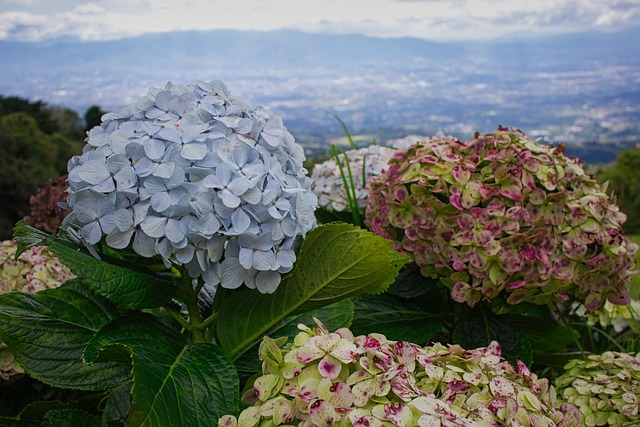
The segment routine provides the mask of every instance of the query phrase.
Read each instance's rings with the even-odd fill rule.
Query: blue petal
[[[249,228],[251,224],[251,220],[248,214],[244,210],[239,208],[234,211],[231,216],[232,226],[234,234],[241,234],[245,232]]]
[[[259,292],[269,294],[273,293],[277,289],[279,285],[281,280],[281,274],[275,271],[260,271],[257,275],[255,279],[255,283],[257,288]]]
[[[263,271],[270,270],[275,267],[279,267],[275,265],[275,254],[272,250],[266,251],[258,250],[253,252],[253,266],[256,270]]]
[[[99,184],[110,178],[110,174],[106,164],[104,161],[96,160],[90,160],[80,166],[79,173],[79,177],[90,184],[94,185]]]
[[[107,235],[106,240],[107,245],[113,248],[118,249],[122,249],[126,248],[129,244],[134,231],[133,227],[123,231],[117,228]]]
[[[144,142],[144,149],[145,153],[150,159],[154,160],[158,160],[164,155],[165,151],[165,143],[158,139],[149,139]]]
[[[226,258],[221,264],[221,276],[220,283],[223,288],[231,289],[235,289],[241,286],[245,279],[246,271],[239,263],[237,258]]]
[[[99,242],[102,236],[102,231],[98,222],[94,221],[82,227],[80,231],[80,235],[88,244],[93,245]]]
[[[190,160],[200,160],[204,158],[207,152],[207,147],[205,143],[197,142],[193,142],[184,145],[181,152],[183,158]]]
[[[159,238],[164,237],[167,221],[167,217],[147,216],[142,222],[140,226],[145,233],[151,237],[155,238]]]
[[[165,234],[168,239],[173,243],[178,243],[182,241],[185,237],[185,235],[181,229],[181,225],[179,220],[169,219],[165,228]]]

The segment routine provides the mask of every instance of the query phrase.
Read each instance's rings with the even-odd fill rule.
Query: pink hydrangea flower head
[[[450,288],[453,300],[471,305],[503,295],[511,305],[524,301],[540,304],[565,303],[571,298],[584,304],[589,311],[597,310],[607,301],[617,304],[629,303],[628,284],[635,265],[634,255],[638,249],[621,231],[626,218],[600,184],[582,168],[580,161],[564,155],[561,149],[549,147],[527,138],[521,131],[500,127],[494,133],[476,136],[472,141],[462,141],[447,137],[417,143],[405,150],[398,150],[384,172],[369,181],[365,222],[373,232],[392,240],[396,249],[412,256],[423,275],[439,279]]]
[[[331,333],[320,322],[314,330],[303,325],[294,342],[280,346],[280,353],[273,347],[277,342],[265,336],[260,352],[261,359],[271,361],[263,366],[263,373],[254,380],[254,390],[242,398],[248,406],[238,417],[226,416],[219,419],[219,426],[295,425],[300,426],[436,426],[551,425],[568,427],[575,425],[577,411],[574,405],[557,403],[554,389],[546,379],[540,379],[520,362],[516,368],[500,356],[500,346],[495,342],[485,348],[466,350],[459,346],[436,344],[424,347],[404,341],[392,341],[380,334],[354,337],[346,328]],[[287,363],[297,366],[297,375],[288,375]],[[333,357],[331,370],[323,367],[328,357]],[[274,370],[274,363],[282,368]]]

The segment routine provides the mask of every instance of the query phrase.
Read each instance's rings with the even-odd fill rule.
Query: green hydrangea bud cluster
[[[318,320],[315,330],[302,325],[293,343],[281,347],[276,340],[265,337],[258,352],[262,361],[262,375],[255,379],[253,388],[243,395],[243,402],[250,405],[238,417],[226,416],[219,419],[219,426],[233,427],[274,426],[435,426],[575,426],[578,421],[578,410],[571,404],[557,404],[555,392],[546,379],[540,379],[521,362],[515,367],[501,357],[500,346],[495,342],[485,348],[466,350],[456,345],[436,345],[423,347],[408,342],[388,340],[378,333],[355,337],[346,327],[331,334]]]
[[[497,131],[465,142],[452,138],[443,138],[415,144],[408,149],[397,151],[384,172],[370,180],[365,222],[373,232],[394,241],[396,249],[411,255],[425,276],[441,279],[451,289],[452,299],[472,306],[482,300],[490,300],[501,294],[512,304],[526,301],[539,304],[567,302],[573,297],[591,311],[597,310],[608,300],[616,304],[626,304],[630,302],[628,285],[636,262],[633,256],[638,249],[621,231],[626,218],[598,182],[584,171],[579,161],[565,156],[561,150],[545,146],[527,138],[522,132],[501,127]]]
[[[53,288],[75,277],[66,267],[43,246],[31,248],[22,253],[16,261],[15,256],[18,245],[14,240],[0,241],[0,293],[6,293],[14,291],[32,293],[49,288]],[[0,341],[0,377],[5,380],[24,371],[16,364],[13,354],[4,342]]]
[[[572,360],[565,367],[565,372],[555,380],[555,384],[558,390],[558,400],[571,403],[578,407],[581,415],[581,426],[606,426],[615,427],[640,425],[640,415],[639,411],[640,397],[640,353],[634,355],[615,352],[607,352],[601,355],[591,355],[585,360]]]

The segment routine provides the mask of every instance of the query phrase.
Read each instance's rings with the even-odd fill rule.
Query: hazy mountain
[[[249,73],[251,68],[305,68],[313,66],[346,68],[384,62],[400,67],[424,61],[449,64],[461,61],[486,62],[501,60],[511,65],[526,63],[533,66],[537,61],[553,62],[568,68],[589,60],[610,61],[618,64],[635,63],[640,59],[640,50],[636,41],[640,39],[640,30],[630,30],[614,33],[584,33],[541,38],[474,42],[457,42],[441,43],[409,38],[383,39],[354,34],[346,35],[314,34],[288,30],[262,32],[256,31],[215,30],[211,31],[191,31],[153,34],[111,41],[84,42],[70,39],[59,39],[37,43],[0,41],[0,53],[3,58],[3,68],[18,65],[38,65],[73,68],[79,65],[132,66],[136,65],[182,67],[193,65],[200,67],[204,64],[236,66]]]
[[[82,112],[90,105],[97,104],[106,109],[115,109],[133,101],[151,86],[163,85],[168,79],[179,84],[202,80],[223,79],[235,94],[253,103],[263,103],[282,115],[289,128],[298,133],[298,139],[316,148],[328,138],[340,134],[340,127],[328,111],[336,112],[355,132],[376,135],[378,139],[412,133],[432,133],[438,130],[465,136],[476,130],[491,131],[500,124],[518,127],[550,141],[564,140],[575,150],[598,143],[597,160],[608,160],[618,148],[635,144],[640,133],[640,47],[640,29],[604,34],[595,32],[533,39],[525,38],[467,43],[438,43],[409,38],[385,39],[354,35],[313,34],[286,30],[265,32],[220,30],[163,33],[105,42],[84,42],[62,39],[39,43],[0,42],[0,94],[21,96],[70,107]]]

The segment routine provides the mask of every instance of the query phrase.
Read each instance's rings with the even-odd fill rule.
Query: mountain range
[[[640,28],[610,33],[591,32],[534,38],[523,37],[481,42],[433,42],[409,38],[387,39],[353,34],[333,35],[284,30],[263,32],[224,30],[161,33],[111,41],[91,42],[63,39],[34,43],[0,41],[0,95],[18,96],[72,108],[81,114],[92,104],[107,110],[115,110],[135,100],[151,86],[162,86],[167,81],[179,83],[219,79],[226,82],[232,93],[254,104],[265,104],[280,115],[297,139],[312,150],[321,151],[343,131],[333,114],[344,120],[354,134],[365,134],[366,138],[379,140],[411,134],[430,134],[439,131],[465,138],[477,130],[486,133],[500,125],[515,126],[550,143],[565,142],[576,155],[586,156],[589,162],[610,162],[618,150],[637,144],[640,130]]]

